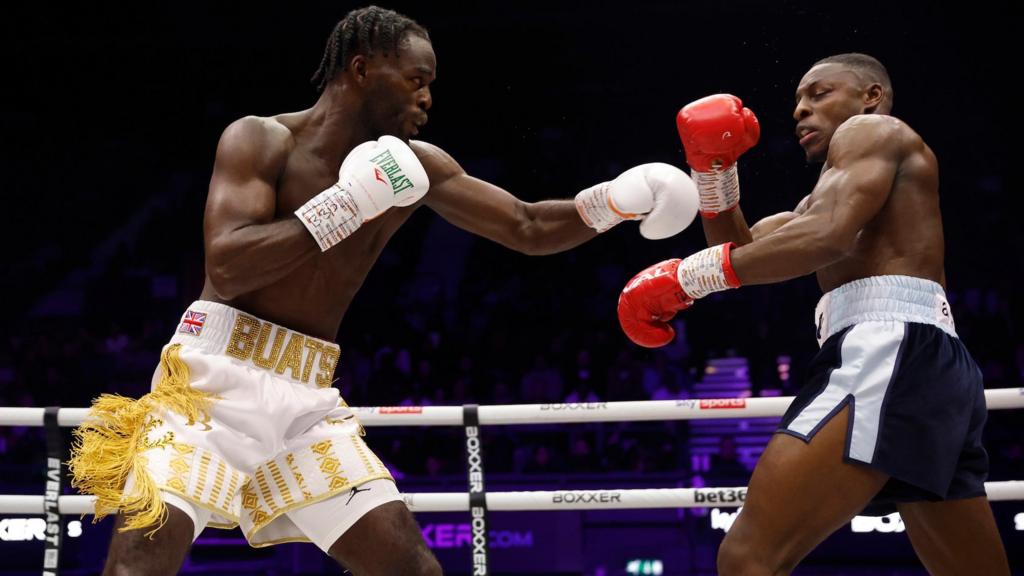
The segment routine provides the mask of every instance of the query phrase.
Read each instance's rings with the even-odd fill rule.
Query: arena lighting
[[[631,575],[644,576],[648,575],[659,576],[663,574],[663,564],[661,560],[657,559],[634,559],[627,562],[626,572]]]

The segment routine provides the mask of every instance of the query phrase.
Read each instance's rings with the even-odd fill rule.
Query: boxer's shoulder
[[[451,162],[455,161],[449,154],[439,147],[433,144],[419,140],[410,140],[408,144],[422,163],[441,164]]]
[[[408,144],[422,164],[427,174],[432,187],[436,187],[453,177],[464,173],[463,168],[456,162],[454,158],[438,146],[419,140],[410,140]]]
[[[282,165],[293,148],[295,141],[292,129],[276,117],[271,118],[254,116],[246,116],[231,123],[224,131],[218,144],[217,159],[218,163],[228,162],[244,164],[254,168]]]
[[[877,114],[861,114],[850,117],[837,128],[830,143],[829,154],[830,158],[839,158],[848,153],[858,156],[883,154],[890,155],[902,155],[923,144],[921,137],[903,121],[892,116]]]

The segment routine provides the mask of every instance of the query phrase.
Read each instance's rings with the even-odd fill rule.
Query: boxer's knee
[[[733,537],[729,533],[723,541],[718,551],[717,560],[717,568],[719,576],[766,576],[787,574],[795,567],[782,561],[770,552],[757,549],[752,543],[741,538]]]
[[[103,576],[171,576],[178,573],[191,546],[193,531],[192,520],[182,511],[173,507],[168,507],[169,512],[166,523],[149,537],[147,529],[139,529],[122,532],[118,529],[124,525],[125,519],[120,513],[115,522],[113,533],[103,571]]]
[[[443,572],[439,562],[427,546],[421,543],[416,543],[396,552],[392,561],[387,563],[389,567],[384,573],[397,576],[440,576]]]
[[[444,573],[437,559],[426,546],[411,546],[404,549],[398,549],[386,556],[375,558],[370,561],[363,559],[349,558],[347,561],[335,554],[331,554],[341,567],[348,570],[355,576],[440,576]]]
[[[424,547],[414,565],[412,574],[419,576],[441,576],[443,571],[437,559],[429,550]]]

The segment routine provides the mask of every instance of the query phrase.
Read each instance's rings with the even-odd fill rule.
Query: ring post
[[[488,543],[486,495],[484,483],[483,449],[480,441],[478,405],[471,404],[463,406],[463,423],[465,428],[470,510],[471,518],[473,576],[485,576],[489,575],[488,564]]]
[[[60,551],[63,538],[63,521],[59,509],[58,500],[62,491],[62,460],[64,456],[62,436],[58,419],[59,407],[52,406],[46,408],[44,412],[44,423],[47,453],[47,472],[46,489],[44,495],[44,512],[46,519],[46,530],[43,569],[42,576],[57,576],[59,572]]]

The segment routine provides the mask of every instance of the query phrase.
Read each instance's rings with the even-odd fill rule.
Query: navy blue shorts
[[[891,512],[893,503],[961,499],[985,495],[984,483],[988,472],[988,456],[980,441],[987,414],[981,372],[960,339],[931,324],[890,320],[859,322],[829,336],[809,368],[809,379],[785,414],[778,430],[808,442],[840,410],[849,405],[849,423],[843,460],[875,468],[892,477],[872,502],[871,513]]]

